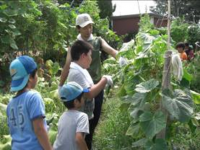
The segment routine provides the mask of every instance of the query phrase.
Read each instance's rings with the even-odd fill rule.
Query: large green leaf
[[[181,122],[186,122],[190,119],[193,112],[193,102],[190,96],[186,95],[183,91],[179,90],[175,90],[174,97],[172,98],[166,95],[162,95],[163,97],[163,101],[162,103],[164,108],[174,117]]]
[[[140,93],[147,93],[151,91],[156,88],[159,84],[159,82],[158,81],[154,79],[150,79],[149,81],[143,82],[137,85],[136,86],[135,91],[139,92]]]
[[[167,144],[165,140],[163,139],[157,139],[156,138],[155,143],[151,141],[148,141],[145,146],[146,148],[146,150],[167,150],[168,148],[167,149]]]
[[[193,100],[195,104],[200,104],[200,94],[194,91],[190,90],[192,96],[192,100]]]
[[[184,78],[190,82],[192,82],[190,81],[194,78],[193,77],[191,74],[190,75],[186,69],[183,69],[183,78]]]
[[[146,100],[146,95],[148,94],[144,93],[135,93],[132,97],[132,105],[136,106],[141,107],[145,104]]]
[[[144,112],[142,115],[140,115],[139,121],[140,119],[140,124],[142,128],[142,129],[146,135],[147,137],[152,138],[163,129],[166,127],[166,118],[164,114],[160,111],[156,111],[155,114],[153,114],[149,111]]]

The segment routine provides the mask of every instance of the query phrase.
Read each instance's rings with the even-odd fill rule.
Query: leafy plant
[[[164,54],[167,49],[167,36],[164,34],[160,34],[160,32],[152,27],[150,24],[149,18],[145,16],[142,20],[141,25],[142,26],[140,32],[136,36],[135,44],[133,48],[127,48],[127,50],[120,52],[118,57],[122,56],[127,58],[129,63],[123,67],[120,71],[114,73],[121,75],[117,77],[122,84],[120,87],[119,95],[123,103],[122,106],[129,111],[131,118],[132,118],[129,127],[127,131],[127,135],[132,135],[134,143],[133,144],[134,147],[142,147],[146,149],[166,149],[170,148],[170,143],[173,143],[173,138],[175,137],[175,133],[170,133],[167,129],[171,124],[172,130],[179,127],[176,124],[180,122],[189,124],[192,119],[194,119],[194,105],[191,94],[189,91],[188,87],[183,81],[190,82],[192,77],[188,74],[184,72],[183,80],[180,84],[172,78],[171,82],[173,83],[172,88],[165,91],[161,87],[164,62]],[[166,132],[166,138],[159,139],[159,135],[164,129]],[[115,69],[114,68],[110,68],[112,74]],[[107,64],[104,64],[105,67]]]

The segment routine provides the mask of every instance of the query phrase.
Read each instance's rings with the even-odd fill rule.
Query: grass
[[[129,126],[130,121],[128,112],[129,111],[120,109],[120,106],[121,102],[114,93],[113,95],[112,93],[112,98],[108,98],[104,103],[103,106],[103,110],[100,122],[98,126],[97,127],[94,139],[94,150],[130,150],[133,140],[130,136],[126,136],[126,132]]]

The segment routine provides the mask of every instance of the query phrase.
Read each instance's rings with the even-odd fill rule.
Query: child
[[[188,45],[190,44],[186,42],[185,45],[185,51],[187,55],[189,61],[190,61],[194,58],[194,54],[193,47],[192,45]]]
[[[7,108],[7,118],[9,130],[12,138],[12,148],[17,150],[21,149],[38,150],[52,150],[50,143],[48,139],[47,130],[47,126],[45,118],[45,110],[42,98],[38,92],[30,90],[34,89],[37,83],[37,65],[32,57],[26,56],[20,56],[11,62],[10,67],[10,72],[12,80],[11,83],[11,92],[17,92],[16,94],[10,101]]]
[[[179,42],[176,46],[176,48],[180,54],[180,57],[182,61],[187,60],[188,60],[187,55],[184,50],[185,48],[185,44],[183,42]]]
[[[89,92],[89,89],[83,89],[80,85],[75,82],[69,82],[63,86],[60,90],[60,96],[65,106],[67,107],[68,111],[64,112],[60,118],[58,124],[58,134],[56,140],[54,144],[54,150],[86,150],[88,149],[86,143],[84,139],[85,135],[89,133],[89,123],[87,114],[84,113],[79,111],[78,110],[84,105],[83,94]]]

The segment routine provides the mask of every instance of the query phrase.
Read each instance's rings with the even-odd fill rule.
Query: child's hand
[[[107,79],[107,83],[110,87],[111,86],[113,85],[113,81],[111,76],[109,75],[103,75],[102,79],[103,78],[106,78]]]

